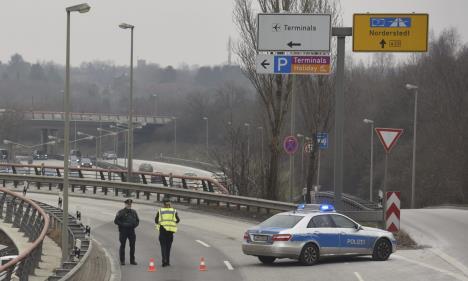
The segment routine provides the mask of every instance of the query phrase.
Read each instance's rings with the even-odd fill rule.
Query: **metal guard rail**
[[[213,193],[176,188],[153,186],[149,186],[144,184],[121,182],[113,182],[85,179],[70,178],[70,185],[85,186],[89,186],[93,187],[98,186],[102,188],[110,188],[143,192],[149,193],[166,194],[172,196],[191,199],[203,200],[207,202],[211,202],[224,203],[228,205],[237,205],[238,209],[242,206],[258,208],[256,210],[265,209],[268,213],[270,210],[285,211],[294,210],[297,205],[292,203],[240,196]],[[343,213],[358,221],[365,222],[382,222],[383,214],[382,210],[352,211],[344,210]],[[56,177],[32,176],[26,176],[10,174],[0,174],[0,179],[11,181],[18,181],[25,180],[33,182],[37,182],[57,184],[63,183],[63,179]]]
[[[153,177],[159,178],[164,186],[169,186],[172,177],[174,179],[179,179],[181,184],[184,188],[188,189],[187,180],[201,181],[204,190],[214,192],[214,186],[221,192],[227,194],[229,193],[228,189],[221,184],[216,180],[212,178],[202,177],[196,177],[172,174],[167,174],[156,172],[143,172],[135,171],[131,173],[135,176],[138,181],[144,183],[144,184],[151,183]],[[61,177],[63,173],[63,166],[50,166],[4,163],[0,163],[0,168],[6,169],[11,169],[12,174],[24,174],[31,169],[33,169],[36,175],[48,175],[50,173],[54,173],[49,176]],[[122,169],[80,168],[70,167],[69,177],[75,177],[84,178],[85,176],[84,172],[96,172],[101,180],[112,180],[116,177],[123,182],[127,182],[127,170]],[[9,170],[5,171],[0,170],[0,174],[11,172]],[[75,176],[71,173],[78,173]],[[205,183],[205,181],[208,185],[208,188]]]
[[[0,188],[0,193],[3,193],[0,202],[0,218],[3,218],[3,212],[4,204],[6,203],[5,223],[12,222],[14,227],[17,227],[28,236],[30,241],[33,241],[31,246],[23,252],[19,253],[17,257],[5,264],[0,266],[0,277],[3,280],[11,280],[14,273],[18,276],[20,280],[28,280],[28,276],[33,273],[35,269],[38,265],[42,254],[42,244],[49,228],[49,216],[36,203],[29,199],[20,196],[4,188]],[[17,206],[15,201],[18,199],[21,200]]]

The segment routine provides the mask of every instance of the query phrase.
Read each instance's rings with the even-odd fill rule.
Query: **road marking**
[[[455,267],[462,272],[467,276],[468,276],[468,268],[464,266],[464,265],[454,258],[446,254],[440,250],[438,249],[430,249],[431,251],[443,259],[450,264]]]
[[[410,263],[416,264],[420,266],[428,268],[438,272],[446,274],[451,276],[458,280],[463,281],[468,281],[468,278],[464,276],[442,269],[420,262],[406,258],[402,256],[396,255],[392,255],[392,257],[403,260]]]
[[[228,261],[224,261],[225,264],[229,271],[230,270],[234,270],[234,269],[230,262]]]
[[[358,272],[354,272],[355,275],[359,281],[364,281],[364,279],[362,278]]]
[[[208,248],[211,246],[206,243],[200,240],[195,240],[195,241],[204,246]]]

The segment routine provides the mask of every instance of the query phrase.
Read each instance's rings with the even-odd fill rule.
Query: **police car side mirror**
[[[357,231],[362,230],[363,230],[362,226],[358,224],[357,225],[356,223],[355,228]]]

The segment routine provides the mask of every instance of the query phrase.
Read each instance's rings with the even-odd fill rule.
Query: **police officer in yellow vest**
[[[161,247],[162,261],[162,267],[170,266],[170,252],[174,234],[177,230],[177,225],[180,221],[176,210],[171,207],[171,202],[169,198],[165,197],[163,200],[164,207],[159,210],[156,215],[155,219],[156,227],[159,231],[159,239]]]

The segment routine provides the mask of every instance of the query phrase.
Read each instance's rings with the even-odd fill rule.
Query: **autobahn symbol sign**
[[[403,132],[403,129],[387,128],[375,128],[375,130],[380,140],[383,145],[386,152],[386,153],[390,153],[391,149],[392,149]]]
[[[387,231],[393,232],[394,233],[399,231],[400,229],[400,192],[386,192],[386,208],[385,213],[386,227]]]
[[[428,46],[428,30],[429,14],[353,14],[353,52],[427,52]]]
[[[283,146],[283,147],[286,153],[290,154],[290,155],[295,153],[297,151],[299,144],[298,139],[294,136],[288,136],[284,139]]]

